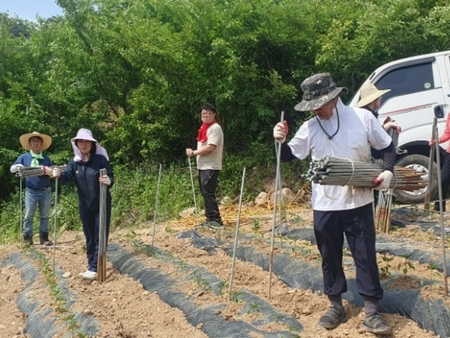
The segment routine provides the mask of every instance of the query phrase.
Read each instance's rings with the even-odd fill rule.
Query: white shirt
[[[207,141],[203,142],[197,142],[197,149],[199,149],[203,146],[208,145],[214,145],[215,149],[210,153],[206,155],[197,155],[197,169],[202,170],[222,170],[222,162],[223,150],[224,138],[222,130],[219,124],[215,123],[207,128]]]
[[[392,140],[379,123],[372,113],[365,109],[345,106],[339,98],[330,120],[320,120],[321,125],[329,135],[333,135],[337,129],[337,134],[330,140],[319,124],[316,117],[304,122],[294,137],[288,144],[291,148],[293,155],[300,159],[304,159],[309,155],[315,160],[319,160],[326,155],[358,161],[369,162],[370,158],[370,146],[378,150],[388,147]],[[372,189],[363,187],[320,185],[313,182],[312,187],[312,206],[314,210],[325,211],[354,209],[368,204],[373,201]],[[338,131],[338,117],[340,126]]]

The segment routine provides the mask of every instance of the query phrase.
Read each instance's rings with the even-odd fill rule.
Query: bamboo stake
[[[244,166],[243,171],[241,183],[241,188],[239,202],[238,214],[236,223],[235,234],[233,249],[232,264],[230,275],[229,290],[229,301],[231,301],[232,291],[233,280],[235,263],[235,256],[237,244],[238,233],[239,229],[241,212],[242,200],[243,193],[244,183],[246,169]]]
[[[273,267],[274,242],[274,237],[276,218],[277,203],[277,199],[279,187],[278,188],[280,173],[281,151],[281,147],[282,143],[275,141],[277,150],[276,155],[277,161],[276,166],[275,189],[275,193],[273,211],[272,223],[271,242],[270,254],[269,269],[269,284],[268,297],[270,300],[271,294],[272,275]],[[284,118],[284,111],[282,111],[280,119],[281,123],[283,122]]]
[[[97,270],[97,281],[104,282],[106,278],[106,212],[107,188],[105,184],[100,184],[100,199],[99,222],[99,242]],[[101,177],[107,174],[106,169],[100,169],[100,177]]]
[[[22,249],[23,245],[23,238],[22,234],[23,220],[23,179],[24,178],[20,177],[20,199],[19,206],[20,204],[19,221],[19,234],[20,246]],[[19,168],[19,172],[21,170],[20,166]]]
[[[57,206],[58,200],[58,178],[56,178],[55,183],[55,195],[54,214],[54,227],[53,231],[54,231],[53,251],[53,272],[57,271],[56,270],[56,257],[56,247],[57,227],[57,216],[58,210]]]
[[[441,236],[442,246],[443,264],[444,286],[444,296],[447,297],[448,295],[447,268],[446,257],[446,252],[445,241],[446,237],[444,225],[443,199],[442,182],[441,171],[437,170],[438,183],[439,201],[440,218]],[[437,168],[441,168],[439,152],[439,144],[437,141],[435,144],[437,163]],[[434,126],[434,135],[438,135],[437,126],[437,119],[435,116],[433,125]]]
[[[159,200],[160,185],[162,173],[162,164],[160,164],[159,167],[159,172],[157,184],[157,190],[155,203],[155,207],[153,225],[153,230],[152,237],[151,250],[153,256],[154,239],[155,237],[155,232],[157,217],[158,204]]]
[[[188,157],[189,168],[191,185],[192,189],[193,198],[195,210],[196,216],[196,222],[198,222],[198,212],[196,198],[195,189],[194,185],[192,168],[191,161],[190,157]]]
[[[424,206],[425,210],[429,211],[429,205],[431,198],[431,193],[433,173],[434,162],[435,152],[435,147],[431,146],[430,149],[429,156],[428,177],[428,182],[425,197],[425,202]],[[435,117],[433,121],[432,134],[431,139],[436,141],[436,143],[438,143],[436,139],[437,135],[436,136],[435,131],[437,128],[437,120]]]

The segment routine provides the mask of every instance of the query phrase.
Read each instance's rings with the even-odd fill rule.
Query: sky
[[[57,15],[62,15],[62,9],[56,4],[56,0],[0,0],[0,12],[8,12],[8,15],[11,17],[17,16],[22,19],[32,21],[36,21],[36,16],[38,13],[40,17],[44,18],[48,18]]]

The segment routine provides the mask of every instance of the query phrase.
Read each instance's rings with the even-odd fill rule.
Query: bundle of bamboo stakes
[[[307,173],[303,175],[310,181],[323,185],[331,185],[365,187],[374,187],[373,181],[383,170],[383,164],[375,162],[365,162],[353,161],[352,160],[326,156],[321,159],[312,161],[309,169]],[[390,184],[390,189],[398,189],[402,190],[413,191],[425,188],[427,184],[422,177],[422,173],[416,172],[415,169],[396,166],[394,169],[394,175]]]
[[[19,167],[17,173],[16,171],[16,176],[23,178],[33,177],[40,176],[44,174],[43,166],[36,166],[32,167]],[[63,172],[66,168],[66,166],[58,166],[59,169]],[[55,168],[55,166],[50,166],[51,169]]]
[[[387,189],[387,190],[379,192],[378,197],[378,202],[376,207],[375,222],[375,228],[379,231],[385,233],[389,233],[391,226],[391,213],[392,193],[392,189]]]

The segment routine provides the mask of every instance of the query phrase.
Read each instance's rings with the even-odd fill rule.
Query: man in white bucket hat
[[[365,318],[360,328],[372,333],[385,335],[391,334],[392,330],[378,312],[378,303],[383,296],[376,256],[375,244],[376,238],[372,204],[373,194],[370,187],[334,186],[322,186],[312,182],[312,202],[315,238],[322,257],[322,265],[324,292],[330,302],[330,308],[319,320],[318,324],[327,329],[333,329],[348,318],[342,301],[342,294],[347,292],[347,282],[342,265],[344,234],[356,265],[356,284],[358,292],[364,300]],[[302,101],[293,108],[300,111],[312,111],[315,116],[303,123],[289,143],[284,143],[288,132],[286,120],[275,125],[273,132],[275,140],[281,143],[281,161],[288,161],[299,159],[304,159],[310,156],[314,160],[318,160],[327,155],[357,161],[370,161],[370,145],[382,151],[384,156],[385,170],[373,181],[375,189],[385,189],[389,187],[393,172],[393,165],[395,158],[395,150],[392,140],[369,111],[344,105],[339,96],[344,87],[337,87],[329,73],[320,73],[303,80],[301,86],[303,93]]]
[[[33,221],[37,208],[39,208],[40,226],[39,228],[40,244],[47,246],[54,244],[48,238],[49,213],[51,205],[51,198],[50,179],[46,174],[44,169],[41,176],[29,177],[25,178],[25,214],[23,227],[24,227],[23,237],[26,245],[33,245]],[[22,146],[27,152],[19,156],[10,169],[11,173],[16,173],[20,167],[47,167],[52,165],[51,159],[42,152],[49,148],[52,142],[52,138],[48,135],[37,132],[22,134],[19,139]]]

